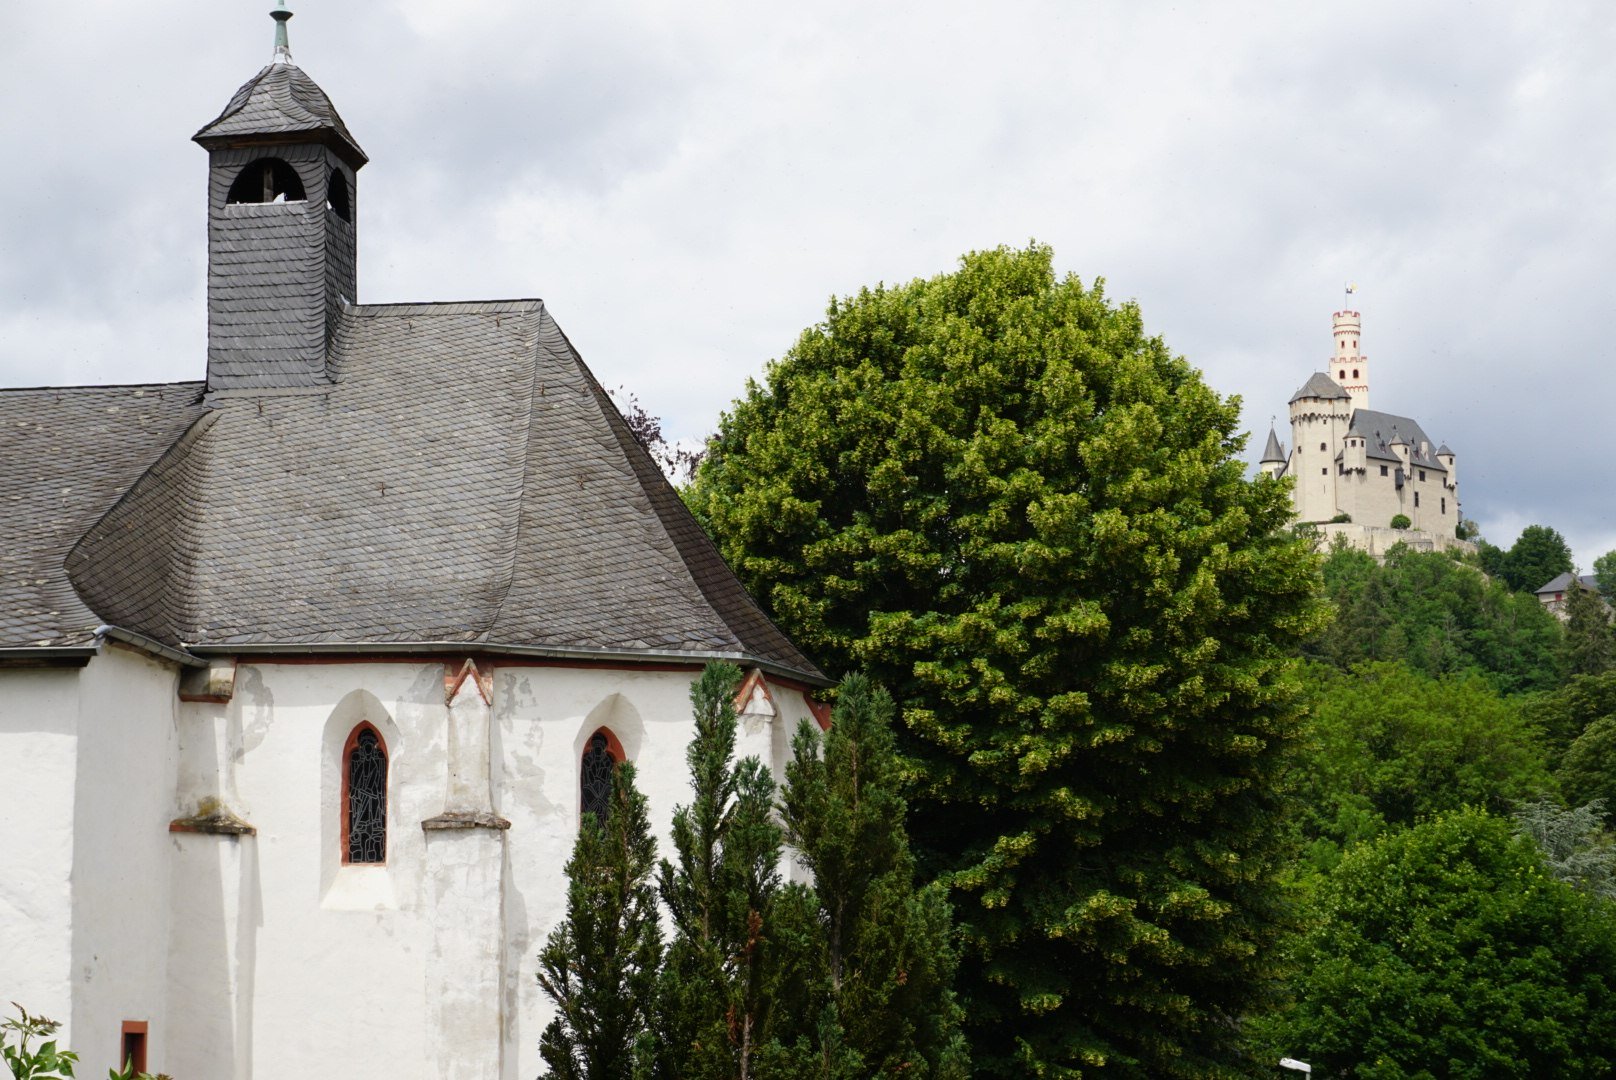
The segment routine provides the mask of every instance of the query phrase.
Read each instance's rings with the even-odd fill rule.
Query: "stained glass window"
[[[352,863],[380,863],[385,861],[386,841],[387,755],[376,731],[368,726],[359,730],[348,755],[347,768],[347,862]]]
[[[609,741],[605,732],[596,732],[590,739],[582,759],[581,768],[581,803],[583,812],[594,815],[603,825],[608,809],[616,761],[609,749]]]

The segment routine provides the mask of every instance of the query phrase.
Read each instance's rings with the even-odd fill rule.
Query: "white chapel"
[[[794,728],[824,715],[811,695],[828,680],[765,616],[732,575],[539,299],[417,305],[360,303],[356,254],[365,154],[323,91],[293,62],[280,9],[274,56],[193,139],[207,152],[208,341],[203,382],[0,390],[0,826],[8,855],[0,883],[0,994],[66,1023],[61,1039],[83,1055],[82,1075],[97,1075],[126,1057],[184,1080],[279,1080],[286,1077],[531,1079],[548,1010],[535,978],[537,951],[565,908],[564,861],[613,761],[634,760],[664,846],[674,804],[687,800],[688,689],[706,661],[725,658],[745,668],[740,749],[781,772]]]

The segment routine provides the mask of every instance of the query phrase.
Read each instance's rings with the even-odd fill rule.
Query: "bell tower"
[[[356,299],[357,172],[368,160],[319,86],[292,62],[286,25],[292,14],[281,0],[275,11],[275,46],[272,61],[236,92],[221,114],[192,138],[209,152],[208,217],[208,392],[260,392],[328,383],[327,352],[339,310]]]

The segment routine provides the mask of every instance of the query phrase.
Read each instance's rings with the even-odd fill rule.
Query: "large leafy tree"
[[[1522,532],[1510,549],[1503,554],[1499,570],[1508,586],[1516,591],[1533,592],[1560,574],[1572,572],[1573,566],[1572,553],[1564,537],[1552,528],[1541,525],[1528,525]]]
[[[1309,1060],[1317,1075],[1371,1078],[1608,1076],[1616,1066],[1616,908],[1555,878],[1531,839],[1514,836],[1508,821],[1469,809],[1446,815],[1353,849],[1321,887],[1310,912],[1312,926],[1298,946],[1297,1003],[1289,1012],[1265,1024],[1274,1035],[1274,1050]]]
[[[1197,371],[1144,329],[1138,308],[1054,271],[1049,248],[972,253],[954,273],[839,299],[729,412],[689,495],[733,565],[774,617],[834,674],[864,668],[893,691],[902,712],[901,748],[912,764],[911,833],[923,870],[949,883],[966,948],[960,971],[976,1068],[985,1075],[1065,1077],[1097,1068],[1153,1076],[1212,1075],[1240,1059],[1238,1017],[1259,998],[1271,973],[1282,800],[1274,782],[1296,734],[1290,654],[1317,622],[1314,558],[1286,527],[1292,511],[1283,483],[1245,477],[1237,402],[1209,390]]]
[[[1610,612],[1600,593],[1573,583],[1566,595],[1566,623],[1563,641],[1565,668],[1570,675],[1599,675],[1616,668],[1616,636],[1612,632]]]
[[[613,1080],[648,1077],[652,1061],[651,1017],[661,957],[661,939],[652,876],[656,846],[650,830],[645,798],[635,787],[633,765],[625,763],[616,768],[605,820],[584,813],[571,858],[566,865],[568,889],[566,918],[552,933],[540,955],[539,983],[558,1011],[541,1036],[540,1050],[547,1076],[556,1080]]]

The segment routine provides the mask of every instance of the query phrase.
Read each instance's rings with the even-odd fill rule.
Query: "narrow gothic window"
[[[582,813],[593,814],[603,825],[608,810],[614,773],[620,756],[613,753],[612,740],[607,732],[603,729],[594,733],[589,739],[581,761],[580,782]]]
[[[247,165],[233,183],[227,196],[227,202],[232,204],[306,201],[304,186],[296,170],[285,161],[278,158],[261,158]]]
[[[1353,369],[1352,373],[1353,379],[1359,379],[1359,369]]]
[[[348,863],[384,863],[386,853],[387,752],[378,732],[368,724],[360,724],[350,736],[344,759],[344,861]]]
[[[1420,493],[1416,491],[1414,494],[1414,506],[1417,508],[1420,504]]]
[[[1444,496],[1440,501],[1440,513],[1445,515],[1446,511],[1446,501]]]

